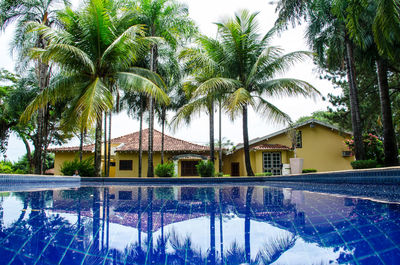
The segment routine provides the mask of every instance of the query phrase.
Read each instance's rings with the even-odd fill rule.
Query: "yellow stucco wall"
[[[345,139],[350,138],[350,135],[344,134],[340,134],[337,130],[333,130],[327,127],[316,124],[312,127],[308,124],[297,129],[302,131],[302,148],[297,148],[296,153],[298,158],[303,158],[304,162],[303,169],[309,168],[313,168],[320,172],[351,169],[350,162],[354,160],[354,157],[342,157],[342,151],[348,150],[344,143]],[[225,174],[231,174],[231,162],[239,162],[240,175],[243,176],[247,175],[245,168],[243,148],[227,156],[224,160],[224,167],[223,169]],[[250,151],[251,164],[254,173],[263,173],[263,151]],[[285,133],[281,134],[261,142],[256,143],[255,145],[266,144],[280,144],[291,147],[291,142],[289,136]],[[282,164],[289,164],[290,157],[294,157],[294,151],[285,151],[271,150],[267,152],[281,152]]]
[[[115,162],[115,166],[110,166],[110,177],[138,177],[138,153],[134,152],[126,153],[119,153],[119,151],[116,155],[111,157],[111,162]],[[60,170],[62,165],[65,161],[71,161],[78,157],[78,152],[55,152],[55,175],[62,175]],[[132,160],[132,170],[119,170],[119,160]],[[147,153],[143,153],[142,164],[142,175],[143,177],[147,176],[148,158]],[[153,159],[154,167],[161,163],[161,152],[155,152]],[[165,153],[164,161],[170,161],[170,158],[178,154],[174,153]],[[216,151],[216,157],[215,168],[218,173],[219,162],[218,157]],[[180,178],[181,168],[181,161],[178,161],[178,175]],[[85,159],[93,155],[93,153],[84,153],[83,158]],[[102,160],[101,170],[103,170],[104,165],[104,161]],[[201,154],[207,156],[208,153]],[[190,159],[184,159],[187,160],[192,160]]]
[[[61,171],[61,167],[64,162],[68,161],[72,161],[76,158],[79,158],[79,156],[78,152],[55,152],[54,170],[54,174],[57,175],[62,175]],[[83,159],[86,159],[94,155],[92,154],[94,153],[83,153]]]

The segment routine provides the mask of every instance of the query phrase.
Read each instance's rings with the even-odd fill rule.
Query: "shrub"
[[[261,173],[256,173],[255,176],[272,176],[272,173],[270,172],[265,172]]]
[[[196,166],[197,171],[200,176],[203,177],[213,177],[214,175],[214,164],[210,161],[206,160],[208,161],[201,160]]]
[[[94,159],[95,158],[91,157],[90,158],[82,160],[82,162],[81,162],[76,158],[72,161],[67,161],[62,164],[61,169],[62,174],[67,176],[71,176],[74,174],[75,170],[78,170],[81,177],[94,177],[95,175],[95,170],[93,161]]]
[[[384,149],[382,140],[380,140],[377,136],[370,133],[368,134],[364,134],[363,137],[363,142],[365,154],[367,159],[370,160],[376,160],[378,164],[382,164],[384,160]],[[344,142],[354,154],[354,138],[344,141]]]
[[[224,176],[222,172],[216,172],[215,175],[217,177],[223,177]]]
[[[308,169],[304,169],[303,168],[302,173],[313,173],[317,172],[317,170],[312,168]]]
[[[229,174],[224,174],[223,177],[231,177],[231,175]]]
[[[168,162],[163,164],[158,164],[155,169],[155,174],[159,177],[174,177],[175,173],[174,168],[174,163],[172,162]]]
[[[10,174],[15,172],[14,171],[12,168],[12,163],[10,162],[0,162],[0,173]]]
[[[372,168],[376,168],[377,166],[377,161],[375,160],[356,160],[351,162],[351,167],[352,165],[353,169],[361,169]]]

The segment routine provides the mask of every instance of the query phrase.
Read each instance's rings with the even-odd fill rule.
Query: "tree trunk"
[[[22,140],[24,144],[26,149],[28,162],[29,166],[29,173],[32,173],[32,171],[34,167],[34,163],[31,153],[31,149],[29,143],[26,138],[26,137],[21,135],[20,133],[19,136]]]
[[[102,174],[106,177],[107,168],[107,164],[106,160],[107,156],[107,112],[104,112],[104,140],[103,147],[104,151],[103,151],[104,169],[104,174]]]
[[[164,133],[165,127],[166,111],[165,106],[162,106],[161,120],[162,122],[162,131],[161,148],[161,164],[164,164],[164,141],[165,135]]]
[[[95,136],[95,151],[94,158],[95,176],[97,177],[101,177],[101,147],[102,127],[102,115],[100,115],[100,116],[97,120]]]
[[[243,109],[243,142],[244,146],[245,164],[246,170],[247,172],[247,176],[254,176],[254,174],[251,167],[250,155],[249,148],[248,126],[248,111],[247,106],[244,106]]]
[[[82,128],[80,134],[80,139],[79,154],[79,159],[81,163],[83,159],[83,149],[84,137],[84,133]]]
[[[347,76],[349,87],[350,111],[351,115],[352,126],[354,138],[354,144],[355,148],[354,148],[356,160],[364,160],[366,159],[365,155],[365,151],[362,136],[362,123],[359,109],[358,90],[357,91],[356,76],[353,51],[353,44],[349,39],[347,34],[345,38],[346,50],[347,74]]]
[[[148,143],[148,166],[147,177],[154,177],[153,153],[153,141],[154,119],[154,104],[152,96],[150,96],[149,99],[149,122]],[[154,72],[155,74],[157,71],[157,58],[158,54],[157,45],[152,45],[151,50],[151,54],[150,71]]]
[[[210,146],[210,160],[214,165],[215,161],[215,154],[214,135],[214,104],[212,100],[211,99],[209,110],[209,128]]]
[[[384,146],[385,162],[384,160],[385,166],[394,166],[398,165],[398,152],[396,140],[394,130],[392,118],[391,104],[390,99],[389,92],[389,88],[387,76],[388,69],[387,66],[387,62],[381,58],[378,58],[376,61],[380,100],[383,125],[383,133],[384,141],[383,139]]]
[[[110,110],[109,115],[109,122],[108,143],[108,147],[107,164],[107,172],[106,176],[108,177],[110,176],[110,172],[111,156],[111,125],[112,117],[112,113]]]
[[[153,155],[153,137],[154,127],[153,129],[154,123],[154,118],[153,113],[154,115],[153,99],[154,98],[150,97],[149,102],[149,121],[148,140],[148,166],[147,177],[154,177]]]
[[[221,173],[223,172],[222,167],[223,166],[222,161],[222,110],[221,101],[219,101],[219,173]]]
[[[139,153],[138,170],[138,176],[139,178],[142,177],[142,152],[143,154],[142,145],[142,133],[143,115],[143,99],[141,99],[140,115],[140,122],[139,127],[140,125],[139,132]]]

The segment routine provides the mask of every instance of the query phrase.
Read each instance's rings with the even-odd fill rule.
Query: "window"
[[[196,171],[196,166],[198,163],[198,161],[181,161],[181,176],[198,176],[197,169]]]
[[[116,163],[114,162],[110,162],[110,166],[113,167],[115,167]]]
[[[132,191],[119,191],[119,200],[132,200]]]
[[[301,131],[297,131],[296,134],[296,148],[302,148],[302,133]]]
[[[132,170],[132,160],[120,160],[119,163],[119,170]]]
[[[239,163],[237,162],[232,162],[231,165],[231,176],[240,176],[240,172]]]
[[[263,171],[272,173],[274,175],[281,175],[282,171],[281,153],[279,152],[264,152],[263,155]]]

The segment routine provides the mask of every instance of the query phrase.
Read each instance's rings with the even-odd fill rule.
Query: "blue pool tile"
[[[385,253],[380,253],[381,258],[382,258],[385,263],[385,264],[390,265],[395,265],[399,264],[400,256],[400,250],[397,248],[392,250],[384,252]]]
[[[382,235],[383,236],[373,237],[368,239],[368,241],[376,251],[381,251],[387,249],[389,249],[395,247],[391,241],[386,237]]]
[[[362,239],[362,237],[360,233],[355,229],[351,229],[343,231],[340,231],[340,232],[342,236],[345,241],[345,242],[349,242],[356,241]]]
[[[379,258],[380,257],[375,256],[371,256],[369,257],[363,258],[358,260],[358,264],[361,265],[384,265]]]
[[[347,244],[349,248],[354,250],[354,254],[353,255],[357,258],[359,258],[371,255],[371,253],[374,253],[373,249],[369,246],[367,242],[362,240],[362,241],[355,242],[348,244]]]

